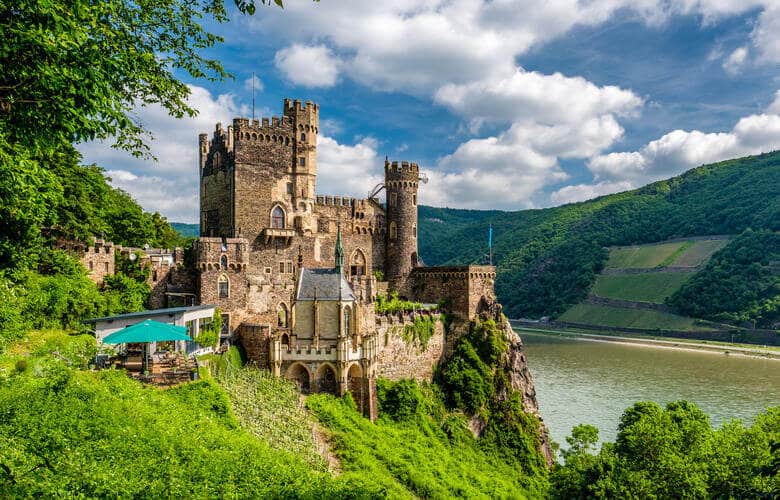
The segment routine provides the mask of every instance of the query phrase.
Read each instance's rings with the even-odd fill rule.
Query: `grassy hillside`
[[[693,318],[649,310],[642,310],[582,303],[572,307],[559,317],[559,321],[589,324],[620,328],[663,329],[667,330],[698,330],[706,328],[696,326]]]
[[[767,328],[776,326],[780,321],[780,276],[777,265],[780,260],[780,233],[765,230],[761,231],[747,230],[713,255],[707,265],[668,299],[666,303],[685,314],[720,321],[729,321]]]
[[[655,273],[653,274],[618,275],[598,275],[591,292],[599,297],[657,303],[663,303],[665,299],[674,293],[685,282],[695,273]]]
[[[608,261],[608,253],[603,247],[636,245],[696,235],[737,234],[748,228],[780,229],[780,151],[698,167],[672,179],[657,182],[636,190],[602,197],[585,202],[547,209],[515,212],[492,212],[479,213],[420,207],[420,254],[427,265],[434,265],[481,262],[486,251],[488,225],[493,224],[495,237],[494,253],[498,262],[497,291],[509,317],[535,317],[560,314],[586,296],[597,275]],[[711,249],[693,246],[687,249],[676,246],[662,258],[654,257],[642,265],[658,265],[668,258],[683,259],[687,251],[689,261],[695,261]]]

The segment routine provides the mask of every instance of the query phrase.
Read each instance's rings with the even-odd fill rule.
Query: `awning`
[[[183,326],[178,326],[159,322],[147,319],[106,336],[103,340],[104,343],[112,344],[135,343],[146,343],[164,341],[189,341],[193,340],[187,334],[187,328]]]

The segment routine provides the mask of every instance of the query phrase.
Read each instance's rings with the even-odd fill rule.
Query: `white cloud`
[[[566,186],[552,193],[550,197],[551,201],[556,205],[579,202],[584,201],[605,195],[632,189],[634,187],[629,181],[619,181],[615,182],[603,181],[595,184],[582,184]]]
[[[493,80],[482,80],[460,85],[448,84],[441,87],[434,95],[435,101],[472,120],[513,122],[530,119],[540,123],[574,123],[597,116],[611,114],[626,115],[633,114],[642,104],[642,100],[632,92],[613,86],[599,87],[581,77],[567,77],[559,73],[547,75],[518,68],[510,77]]]
[[[691,131],[675,130],[666,134],[660,138],[650,142],[638,151],[630,152],[618,152],[595,157],[588,162],[588,167],[598,179],[627,180],[636,185],[672,176],[699,165],[741,156],[760,153],[780,149],[780,91],[776,100],[764,113],[742,117],[730,132],[706,133],[696,130]]]
[[[277,52],[274,59],[276,66],[285,76],[292,83],[306,87],[330,87],[336,84],[338,78],[340,62],[333,54],[329,48],[323,45],[311,46],[306,46],[294,44]]]
[[[244,89],[250,91],[254,88],[255,92],[262,92],[264,89],[264,85],[260,78],[255,75],[244,81]],[[253,85],[254,82],[254,87]]]
[[[780,62],[780,5],[773,1],[773,5],[767,4],[767,8],[763,10],[758,19],[758,22],[751,35],[754,44],[759,54],[759,61],[774,63]]]
[[[366,197],[369,192],[375,185],[383,180],[383,168],[377,154],[377,141],[372,138],[364,138],[353,146],[341,144],[331,138],[324,136],[318,136],[318,151],[317,194],[323,194],[344,195],[361,198]]]
[[[565,180],[568,176],[561,170],[555,157],[537,151],[519,136],[517,130],[510,130],[498,136],[481,139],[473,139],[460,145],[455,152],[441,159],[435,170],[429,171],[430,183],[421,187],[421,197],[426,204],[472,208],[528,208],[532,206],[531,199],[539,190],[548,185]]]
[[[744,46],[735,49],[723,63],[722,66],[726,72],[733,76],[738,74],[745,64],[748,54],[748,48]]]

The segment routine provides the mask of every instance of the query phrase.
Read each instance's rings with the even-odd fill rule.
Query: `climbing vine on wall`
[[[436,319],[431,316],[417,316],[412,323],[405,325],[402,333],[402,337],[405,342],[414,344],[420,347],[422,351],[426,351],[429,341],[435,332]]]

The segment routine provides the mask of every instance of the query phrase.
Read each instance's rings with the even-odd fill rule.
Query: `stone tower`
[[[392,161],[385,160],[385,185],[387,198],[386,219],[387,226],[386,239],[385,277],[389,283],[390,288],[399,292],[401,296],[410,296],[409,277],[412,269],[418,265],[417,228],[417,199],[419,176],[419,169],[416,163]]]
[[[294,160],[292,169],[293,175],[293,202],[296,210],[310,208],[315,198],[315,188],[317,169],[317,142],[319,109],[317,104],[307,100],[302,107],[300,100],[284,99],[284,116],[290,118],[295,132],[295,139],[293,143],[293,150]]]

